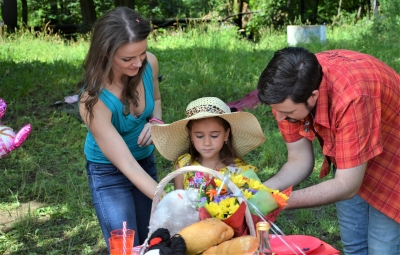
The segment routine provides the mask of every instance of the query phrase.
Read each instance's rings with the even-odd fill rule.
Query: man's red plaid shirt
[[[277,122],[285,142],[296,142],[304,137],[310,140],[315,138],[315,130],[321,137],[324,142],[322,151],[339,170],[355,167],[368,161],[365,177],[358,194],[372,206],[391,218],[400,224],[400,75],[391,68],[381,61],[371,56],[348,50],[332,50],[316,54],[323,71],[323,78],[319,88],[319,96],[313,121],[314,128],[306,128],[305,122],[293,123],[286,121]],[[320,174],[321,179],[329,173],[329,163],[325,157]],[[311,115],[305,120],[312,121]]]

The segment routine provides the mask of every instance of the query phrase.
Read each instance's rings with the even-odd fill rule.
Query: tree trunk
[[[90,26],[96,21],[96,13],[94,4],[93,0],[80,0],[81,12],[82,16],[82,20],[85,25]]]
[[[304,20],[305,6],[305,0],[300,0],[300,15],[301,21],[303,24]]]
[[[371,0],[372,10],[374,14],[374,15],[376,19],[379,15],[378,7],[377,2],[376,0]]]
[[[358,9],[357,16],[357,21],[362,18],[361,17],[363,11],[365,7],[365,0],[364,0],[360,2],[360,5]]]
[[[154,19],[155,17],[153,12],[151,11],[154,9],[158,6],[158,1],[156,0],[150,0],[149,5],[149,7],[151,15],[151,19]]]
[[[312,18],[313,16],[312,24],[317,24],[318,14],[318,7],[319,1],[317,0],[315,0],[313,11],[313,15]]]
[[[22,21],[24,25],[28,26],[28,11],[27,0],[21,0],[22,10]]]
[[[51,1],[50,4],[50,9],[51,13],[53,16],[54,17],[50,19],[50,24],[57,24],[58,22],[58,1]]]
[[[7,29],[11,32],[16,30],[14,29],[17,28],[17,20],[18,16],[17,7],[17,0],[3,0],[2,9],[2,17],[5,25],[7,25]]]
[[[341,12],[341,10],[342,0],[339,0],[338,11],[337,17],[340,18]]]
[[[243,9],[243,1],[241,0],[234,0],[233,7],[233,13],[241,13]],[[242,14],[239,14],[235,20],[235,24],[236,23],[238,24],[240,28],[243,28],[242,23]]]
[[[370,12],[371,5],[370,4],[371,2],[367,0],[368,9],[367,7],[368,13],[368,19],[371,19]]]
[[[135,0],[114,0],[114,5],[117,6],[124,6],[128,7],[132,9],[135,9]]]

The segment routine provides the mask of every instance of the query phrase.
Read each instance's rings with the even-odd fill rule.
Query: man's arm
[[[313,151],[312,142],[305,138],[302,138],[301,140],[291,143],[286,143],[287,148],[288,152],[288,159],[287,161],[278,172],[278,173],[268,180],[264,182],[264,185],[270,188],[281,190],[283,190],[291,186],[295,186],[305,179],[312,173],[314,166],[314,155]]]
[[[312,207],[320,206],[333,203],[342,200],[350,199],[356,195],[363,181],[367,163],[367,162],[356,167],[345,169],[337,169],[334,179],[327,180],[318,184],[303,189],[297,190],[292,192],[287,205],[284,209],[290,209]]]

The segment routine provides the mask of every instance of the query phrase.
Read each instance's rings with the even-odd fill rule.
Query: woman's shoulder
[[[151,66],[153,70],[156,69],[158,70],[158,61],[155,55],[150,52],[146,52],[147,58],[147,60]]]

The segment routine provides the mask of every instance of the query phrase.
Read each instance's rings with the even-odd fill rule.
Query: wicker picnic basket
[[[168,174],[167,176],[160,181],[157,187],[154,195],[152,207],[151,212],[151,216],[153,216],[153,212],[157,206],[158,203],[166,185],[177,176],[183,174],[190,172],[201,172],[209,175],[215,178],[222,180],[224,179],[224,175],[219,172],[212,169],[201,166],[185,166]],[[254,223],[248,207],[246,207],[245,218],[249,231],[249,235],[256,236],[255,228],[254,227]],[[241,191],[233,182],[229,181],[225,184],[229,190],[234,193]],[[148,245],[148,241],[152,233],[149,231],[148,237],[143,244],[139,254],[143,255]],[[239,203],[246,202],[240,195],[237,199],[238,199]],[[151,217],[150,221],[151,223]]]

